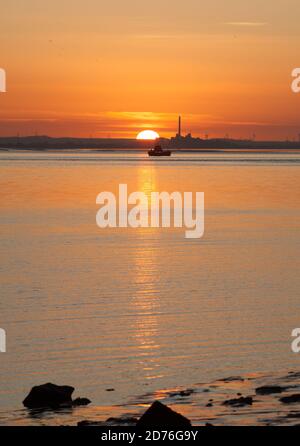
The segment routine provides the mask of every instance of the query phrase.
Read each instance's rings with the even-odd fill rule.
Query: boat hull
[[[162,153],[157,153],[149,151],[148,154],[149,156],[154,157],[160,157],[171,156],[171,152],[169,151],[165,151]]]

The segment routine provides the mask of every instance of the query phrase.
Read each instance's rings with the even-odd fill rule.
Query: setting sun
[[[136,139],[141,140],[154,140],[160,137],[158,133],[154,131],[150,130],[146,130],[142,131],[138,134]]]

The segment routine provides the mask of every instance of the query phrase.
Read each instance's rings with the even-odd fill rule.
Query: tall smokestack
[[[178,123],[178,135],[181,136],[181,116],[179,116]]]

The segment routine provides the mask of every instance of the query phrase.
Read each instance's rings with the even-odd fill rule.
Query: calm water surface
[[[132,397],[161,389],[189,385],[237,374],[299,368],[300,356],[291,353],[291,330],[300,325],[300,259],[300,154],[179,154],[167,159],[150,159],[144,154],[122,153],[105,154],[87,151],[82,153],[0,152],[1,242],[1,278],[0,326],[7,331],[7,353],[0,355],[0,425],[11,421],[31,387],[48,381],[76,386],[77,395],[89,397],[95,405],[108,406],[127,403]],[[205,236],[197,240],[185,239],[183,229],[99,229],[96,225],[96,197],[102,190],[117,192],[119,183],[127,183],[129,192],[139,190],[149,194],[153,191],[200,191],[205,193]],[[20,425],[24,415],[18,413]]]

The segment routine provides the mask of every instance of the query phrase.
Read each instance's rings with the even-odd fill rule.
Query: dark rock
[[[223,402],[223,405],[233,406],[236,407],[240,407],[253,404],[253,398],[251,397],[241,397],[239,398],[227,400]]]
[[[82,420],[78,422],[77,421],[77,426],[79,427],[90,426],[92,422],[88,420]]]
[[[300,418],[300,414],[299,412],[295,413],[297,412],[291,412],[293,413],[289,413],[286,418]]]
[[[289,372],[288,375],[289,378],[300,378],[300,372]]]
[[[208,407],[213,407],[213,404],[211,403],[209,403],[205,406]]]
[[[87,398],[80,398],[80,397],[73,400],[72,405],[75,406],[85,406],[90,404],[92,402]]]
[[[237,381],[244,382],[244,378],[243,378],[240,376],[233,376],[231,377],[225,378],[220,381],[222,381],[226,383],[233,382]]]
[[[105,426],[105,422],[101,421],[81,420],[83,421],[79,421],[77,424],[78,427],[93,426],[98,426],[103,427]]]
[[[191,427],[191,424],[189,420],[180,414],[174,411],[165,405],[159,402],[160,401],[155,401],[151,406],[142,416],[137,423],[137,427],[150,427],[154,426],[167,427]]]
[[[130,425],[136,425],[139,420],[137,418],[133,417],[128,417],[120,417],[119,418],[113,417],[108,418],[105,423],[109,423],[110,425],[114,424],[113,425],[117,426],[121,424]]]
[[[194,390],[192,389],[188,389],[184,390],[171,392],[169,394],[170,397],[177,397],[175,396],[185,397],[190,396],[193,392],[194,394]]]
[[[113,388],[109,388],[105,390],[108,392],[112,392],[116,390]]]
[[[124,416],[120,417],[111,417],[104,421],[83,420],[78,422],[76,426],[98,426],[102,427],[113,426],[134,426],[137,424],[138,420],[137,418],[129,416]]]
[[[294,394],[292,395],[280,398],[280,400],[281,402],[286,404],[299,403],[300,401],[300,394]]]
[[[267,395],[272,394],[281,393],[286,390],[286,389],[280,386],[272,385],[270,386],[263,386],[256,388],[256,394],[263,395]]]
[[[42,385],[33,387],[30,392],[28,396],[24,399],[23,404],[26,407],[32,409],[49,407],[50,408],[57,408],[63,405],[72,405],[72,398],[71,398],[74,388],[70,386],[58,386],[52,383],[48,383]]]

